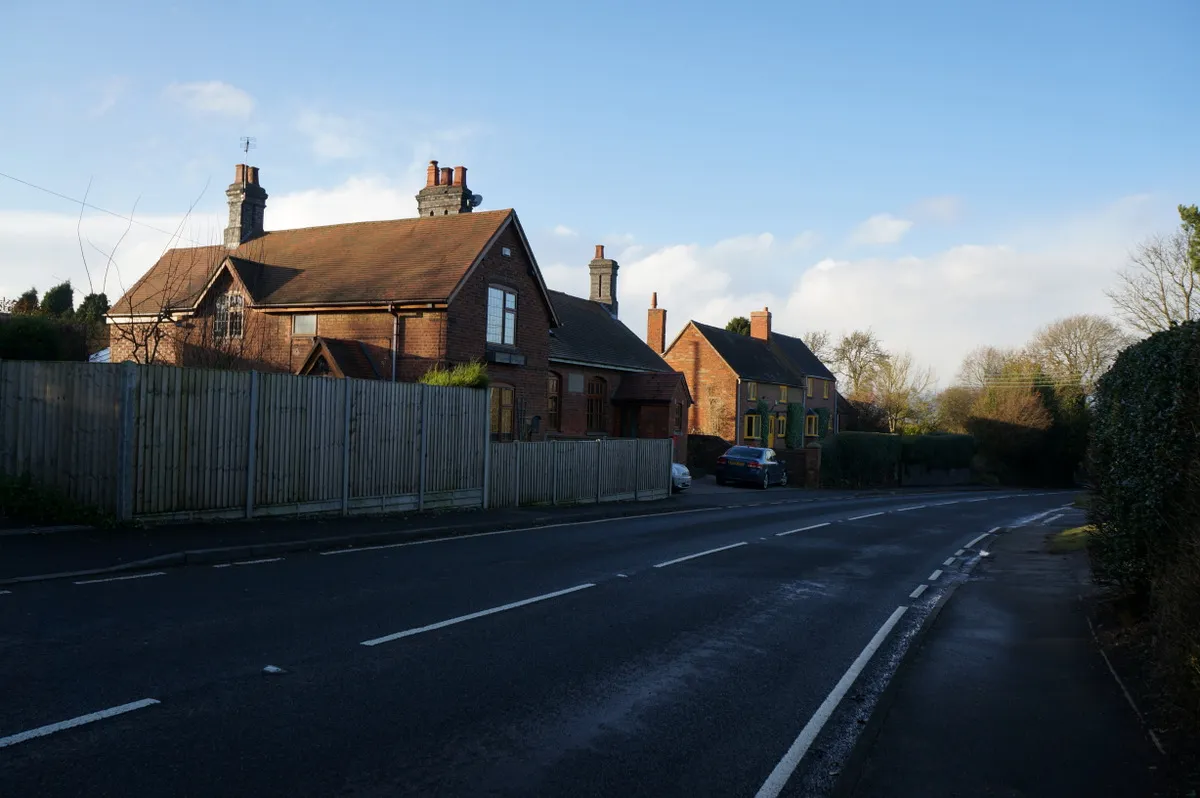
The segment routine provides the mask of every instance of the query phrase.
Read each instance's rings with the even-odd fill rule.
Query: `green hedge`
[[[901,462],[906,465],[916,465],[923,466],[931,470],[945,470],[970,468],[976,449],[976,442],[974,436],[962,434],[930,434],[901,437]]]
[[[84,361],[88,359],[86,326],[41,315],[13,315],[0,321],[0,359],[60,361]]]
[[[804,444],[804,405],[800,403],[788,403],[787,410],[786,433],[785,437],[787,447],[791,449],[801,448]]]
[[[1092,540],[1093,555],[1103,576],[1135,593],[1148,593],[1158,567],[1170,560],[1179,544],[1180,527],[1173,523],[1176,508],[1182,500],[1188,472],[1200,455],[1195,431],[1200,423],[1200,323],[1192,322],[1158,333],[1122,352],[1110,370],[1100,379],[1094,403],[1089,468],[1095,486],[1092,520],[1098,530]],[[1194,535],[1198,531],[1195,522],[1188,527]]]
[[[440,366],[436,366],[430,369],[420,378],[419,382],[430,385],[450,387],[487,388],[491,382],[485,364],[478,362],[469,362],[455,365],[448,369]]]

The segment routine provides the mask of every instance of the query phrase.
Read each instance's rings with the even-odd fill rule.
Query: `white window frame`
[[[216,340],[238,339],[243,337],[245,326],[245,305],[244,298],[241,293],[234,289],[216,298],[213,330]]]
[[[294,314],[292,317],[292,336],[315,336],[317,332],[317,318],[316,314]],[[301,332],[297,330],[297,322],[302,319],[311,319],[311,331],[307,332]]]

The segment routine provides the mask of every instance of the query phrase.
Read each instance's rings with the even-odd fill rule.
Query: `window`
[[[830,380],[822,380],[823,388],[823,398],[828,400],[830,391]]]
[[[814,381],[813,377],[807,377],[807,398],[813,398]]]
[[[681,433],[683,430],[683,422],[684,406],[682,402],[676,402],[674,405],[674,433]]]
[[[551,373],[548,378],[547,410],[548,420],[548,428],[554,430],[559,430],[561,421],[560,414],[561,392],[561,380],[559,375]]]
[[[498,440],[504,441],[513,440],[514,414],[514,389],[506,386],[495,386],[491,388],[490,429],[493,437]]]
[[[501,247],[501,253],[503,257],[511,257],[511,249],[507,247]]]
[[[315,335],[316,331],[316,314],[299,314],[293,316],[293,327],[292,334],[295,336],[308,336]]]
[[[761,436],[761,417],[757,414],[746,414],[744,422],[744,438],[749,439],[759,439]]]
[[[757,382],[747,382],[747,399],[751,401],[757,400]]]
[[[516,294],[510,290],[494,286],[488,288],[487,343],[507,345],[515,345]]]
[[[782,403],[788,403],[788,386],[782,384],[779,388],[779,393],[780,397],[779,401]]]
[[[241,338],[244,330],[244,299],[240,293],[232,291],[216,298],[216,313],[214,321],[214,335],[216,339]]]
[[[781,414],[776,416],[776,437],[782,438],[786,438],[786,416]]]
[[[602,378],[594,377],[587,380],[586,403],[586,426],[588,432],[606,432],[605,417],[605,411],[607,403],[607,393],[606,382]]]
[[[805,421],[805,436],[816,436],[818,433],[818,418],[816,414],[807,414]]]

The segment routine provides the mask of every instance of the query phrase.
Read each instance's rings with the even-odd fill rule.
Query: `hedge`
[[[823,485],[827,487],[852,488],[885,487],[898,484],[904,466],[923,466],[930,470],[944,470],[969,468],[976,449],[975,439],[969,435],[934,434],[930,435],[904,436],[882,433],[846,431],[827,437],[822,444],[821,468]]]
[[[803,448],[804,442],[804,405],[800,403],[788,403],[787,408],[786,435],[785,436],[787,447],[791,449]]]
[[[41,315],[13,315],[0,321],[0,359],[60,361],[88,361],[87,328],[82,325]]]
[[[929,434],[901,437],[901,462],[905,465],[916,465],[923,466],[931,470],[945,470],[970,468],[976,449],[976,442],[974,436],[962,434]]]
[[[455,364],[449,369],[437,366],[430,369],[420,378],[419,382],[430,385],[454,387],[481,388],[487,388],[491,382],[485,364],[478,362]]]

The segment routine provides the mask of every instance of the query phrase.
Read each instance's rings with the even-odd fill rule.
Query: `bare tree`
[[[923,414],[925,410],[925,400],[936,379],[932,369],[918,367],[910,352],[888,356],[873,371],[869,379],[868,387],[873,402],[885,416],[889,432],[894,433],[903,423]]]
[[[972,408],[982,389],[964,386],[952,386],[942,391],[936,398],[937,419],[935,424],[940,431],[952,433],[965,433],[971,416]]]
[[[706,435],[721,436],[726,432],[727,424],[730,419],[729,404],[724,394],[713,386],[709,385],[704,387],[704,423],[701,427],[701,432]]]
[[[1028,348],[1031,357],[1058,383],[1077,384],[1089,395],[1093,392],[1096,381],[1112,364],[1121,350],[1131,343],[1130,337],[1115,324],[1100,315],[1080,314],[1058,320],[1039,329],[1035,334]]]
[[[1200,276],[1193,269],[1189,252],[1190,240],[1186,231],[1181,229],[1171,234],[1155,236],[1140,244],[1132,254],[1130,264],[1118,274],[1116,287],[1106,293],[1121,319],[1134,330],[1149,335],[1183,322],[1200,319]]]
[[[964,357],[957,376],[958,384],[971,387],[981,387],[996,380],[1016,363],[1024,358],[1024,354],[1021,350],[1013,348],[1001,348],[990,346],[982,346],[971,351]]]
[[[831,334],[826,330],[810,330],[801,336],[803,341],[812,353],[823,363],[827,364],[833,361],[833,342]]]
[[[857,330],[842,336],[832,353],[832,361],[837,371],[847,378],[849,391],[853,395],[864,389],[876,370],[888,360],[888,355],[883,348],[880,340],[871,329]]]

